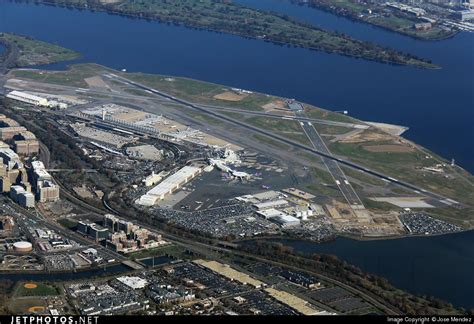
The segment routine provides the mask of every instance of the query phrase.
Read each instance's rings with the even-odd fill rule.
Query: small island
[[[254,39],[259,39],[273,43],[350,56],[368,60],[393,64],[408,65],[423,68],[439,68],[429,60],[418,57],[408,53],[404,53],[372,43],[361,41],[340,33],[324,30],[307,23],[299,21],[289,16],[257,10],[227,1],[208,0],[198,1],[187,0],[171,1],[121,0],[111,1],[61,0],[35,0],[36,3],[99,11],[142,19],[153,20],[195,28],[231,34]]]

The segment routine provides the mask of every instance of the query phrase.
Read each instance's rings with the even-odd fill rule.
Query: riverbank
[[[459,307],[470,309],[474,308],[474,295],[471,288],[474,284],[474,279],[471,274],[471,270],[474,266],[474,251],[471,247],[474,236],[474,230],[447,235],[424,237],[411,237],[388,240],[363,241],[340,237],[333,241],[319,244],[317,243],[298,240],[288,240],[282,239],[269,241],[282,244],[306,255],[315,253],[333,255],[370,273],[374,273],[387,279],[391,284],[418,295],[431,295],[448,301]],[[252,240],[245,243],[250,245]]]
[[[72,50],[60,46],[45,42],[26,36],[10,33],[0,33],[0,42],[5,48],[5,53],[6,57],[0,63],[8,68],[15,67],[23,67],[43,65],[74,60],[80,58],[81,54]]]
[[[354,3],[346,0],[337,2],[322,0],[290,0],[300,5],[306,5],[309,7],[321,10],[350,19],[354,21],[362,22],[380,28],[419,40],[428,41],[439,41],[448,39],[453,37],[460,31],[454,30],[448,31],[436,25],[427,30],[417,30],[414,25],[425,21],[417,18],[402,14],[398,16],[392,15],[382,15],[383,9],[376,6],[370,5],[363,3]],[[377,15],[372,14],[373,11],[378,11]]]
[[[126,0],[115,3],[103,4],[98,2],[93,5],[84,1],[58,0],[35,0],[35,2],[47,5],[106,12],[106,13],[147,20],[152,20],[205,30],[236,35],[248,38],[262,40],[276,44],[281,45],[339,54],[384,63],[415,66],[421,68],[434,69],[441,68],[429,60],[422,59],[411,54],[380,46],[375,44],[354,39],[346,35],[321,29],[299,21],[289,16],[271,13],[228,2],[202,1],[196,3],[189,0],[183,0],[172,4],[165,2],[155,2],[151,5],[146,6]]]

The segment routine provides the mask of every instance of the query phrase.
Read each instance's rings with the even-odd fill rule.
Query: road
[[[332,155],[314,148],[306,146],[300,143],[273,133],[221,114],[185,100],[174,97],[165,93],[141,84],[113,74],[108,74],[109,78],[121,82],[148,92],[175,102],[192,109],[216,118],[264,135],[278,141],[303,150],[312,154],[332,160],[341,164],[366,173],[370,175],[381,179],[389,183],[392,183],[397,185],[424,195],[438,201],[444,205],[449,198],[443,196],[416,186],[404,181],[391,177],[377,171],[370,169],[358,164]]]
[[[285,263],[273,261],[256,255],[235,250],[195,241],[162,231],[134,219],[133,221],[140,226],[159,233],[166,239],[193,251],[198,251],[205,255],[209,254],[209,250],[221,253],[226,253],[254,260],[258,262],[262,262],[287,268],[301,272],[301,268],[292,266]],[[373,294],[348,285],[338,280],[321,274],[322,273],[305,270],[305,271],[328,282],[341,287],[359,296],[371,304],[382,310],[388,314],[395,315],[399,313],[393,309],[393,306],[389,305]],[[120,215],[121,214],[109,206],[106,200],[104,200],[104,206],[116,215]],[[227,244],[229,242],[223,242]]]
[[[4,56],[0,61],[0,75],[4,74],[9,71],[7,70],[10,68],[14,65],[19,55],[19,49],[17,45],[13,42],[8,42],[8,43],[3,41],[2,44],[6,47]]]
[[[363,209],[364,205],[350,183],[348,179],[340,167],[337,161],[324,157],[320,157],[328,170],[337,186],[347,202],[353,209]],[[312,145],[315,149],[328,155],[332,155],[321,137],[311,122],[299,122]],[[300,116],[305,116],[304,111],[299,111],[294,114]]]
[[[29,220],[34,220],[39,226],[43,226],[50,229],[63,236],[70,238],[79,243],[85,248],[92,245],[98,250],[102,252],[103,255],[107,255],[109,258],[119,260],[125,260],[124,256],[114,252],[114,251],[105,248],[93,242],[74,232],[70,231],[66,229],[62,226],[52,221],[45,218],[40,214],[23,208],[17,204],[13,204],[9,201],[5,201],[5,208],[9,210],[17,216],[16,220],[25,228],[30,227],[25,223],[26,219],[21,218],[24,214]]]

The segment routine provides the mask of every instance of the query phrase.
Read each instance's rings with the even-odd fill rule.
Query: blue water
[[[243,3],[290,14],[322,27],[342,30],[349,34],[366,40],[375,41],[428,58],[444,67],[440,70],[427,70],[369,62],[341,56],[279,46],[256,40],[249,40],[234,36],[196,30],[98,13],[35,5],[0,2],[0,30],[26,34],[74,49],[84,54],[83,61],[94,62],[126,70],[185,76],[298,99],[325,108],[335,110],[348,109],[351,115],[363,119],[401,124],[411,127],[406,137],[420,143],[449,159],[454,157],[458,163],[470,171],[474,171],[474,130],[471,125],[474,120],[474,63],[474,34],[462,33],[451,39],[439,42],[426,42],[413,39],[364,24],[355,22],[313,9],[294,5],[282,0],[238,0]]]
[[[456,306],[470,309],[474,308],[474,277],[472,273],[474,266],[474,250],[472,242],[474,241],[474,231],[426,238],[418,237],[391,240],[369,241],[357,241],[340,237],[336,241],[320,244],[304,241],[279,240],[279,242],[292,247],[297,251],[308,253],[319,253],[332,254],[366,271],[381,275],[386,278],[396,287],[421,295],[435,296],[450,302]]]

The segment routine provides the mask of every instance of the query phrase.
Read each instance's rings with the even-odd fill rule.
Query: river
[[[332,110],[348,110],[352,116],[366,120],[399,124],[411,127],[405,136],[449,159],[453,158],[467,170],[474,172],[474,129],[472,125],[474,118],[474,33],[461,33],[450,39],[437,42],[421,41],[309,8],[294,5],[285,0],[238,0],[239,3],[289,14],[324,28],[336,29],[361,39],[377,42],[427,58],[443,67],[438,70],[428,70],[370,62],[337,55],[275,45],[257,40],[250,40],[239,37],[105,14],[30,4],[0,1],[0,31],[16,32],[61,45],[81,52],[85,57],[77,62],[94,62],[119,69],[188,77],[293,98]],[[329,244],[297,243],[299,249],[310,251],[321,249],[339,256],[367,270],[386,277],[394,284],[414,292],[431,294],[461,306],[474,307],[473,292],[473,248],[474,234],[470,232],[438,237],[366,242],[339,239]],[[64,67],[63,63],[54,67]]]
[[[421,295],[434,296],[450,302],[454,305],[468,309],[474,308],[474,277],[472,273],[474,266],[474,250],[472,242],[474,241],[474,231],[470,231],[442,236],[416,237],[387,240],[359,241],[346,238],[339,238],[331,242],[319,244],[306,241],[288,240],[276,240],[282,244],[293,247],[295,251],[312,254],[316,253],[333,254],[365,271],[383,276],[396,287]]]
[[[94,62],[121,69],[190,77],[297,99],[331,110],[347,110],[355,117],[367,120],[394,123],[411,127],[405,136],[450,159],[454,158],[466,169],[474,172],[474,142],[467,140],[474,138],[474,129],[471,125],[474,119],[474,82],[473,78],[474,34],[462,33],[451,39],[439,42],[428,42],[416,40],[364,24],[355,22],[313,9],[290,4],[284,0],[238,0],[246,4],[288,13],[322,27],[337,29],[363,39],[375,41],[431,59],[442,66],[442,70],[428,70],[370,62],[336,55],[274,45],[257,40],[249,40],[235,36],[197,30],[111,15],[37,5],[2,1],[0,5],[0,30],[22,33],[71,48],[84,54],[83,61]]]

